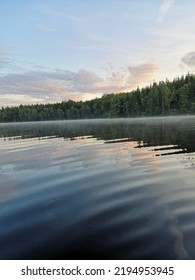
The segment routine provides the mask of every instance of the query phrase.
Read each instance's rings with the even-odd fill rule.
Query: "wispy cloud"
[[[131,84],[132,88],[136,87],[139,85],[143,85],[146,81],[148,82],[150,81],[151,83],[153,79],[154,81],[155,74],[159,71],[159,67],[154,63],[150,62],[150,63],[143,64],[138,66],[132,66],[128,67],[131,77]]]
[[[56,31],[56,29],[46,24],[41,23],[37,23],[36,26],[36,28],[42,31],[48,32],[52,32]]]
[[[0,104],[3,106],[8,106],[12,105],[13,106],[17,106],[21,104],[25,105],[26,104],[41,103],[45,100],[41,98],[32,97],[28,95],[23,95],[18,93],[14,95],[14,99],[13,96],[13,94],[8,94],[0,95]]]
[[[5,68],[3,67],[7,67],[12,61],[12,60],[9,56],[10,54],[8,49],[1,45],[0,46],[0,65],[1,69],[0,67],[0,72]]]
[[[149,28],[148,31],[151,34],[156,36],[160,36],[168,40],[170,38],[174,39],[189,40],[194,40],[195,38],[195,34],[192,32],[185,32],[176,28],[164,28],[163,30],[159,28],[153,27],[154,28]]]
[[[116,67],[112,66],[108,67],[105,74],[101,76],[89,71],[82,69],[76,72],[65,70],[61,70],[57,69],[53,72],[45,71],[29,71],[23,74],[15,73],[8,74],[0,77],[0,82],[1,86],[0,91],[0,97],[1,105],[5,105],[12,100],[13,105],[18,105],[21,103],[33,103],[37,102],[41,103],[56,102],[69,99],[78,100],[84,100],[99,97],[105,93],[129,91],[137,87],[151,82],[159,69],[155,63],[146,63],[141,65],[133,66]]]
[[[163,21],[165,17],[172,7],[175,1],[176,0],[163,0],[163,1],[160,7],[157,17],[156,22],[159,23]]]
[[[118,53],[129,54],[129,50],[122,48],[109,46],[103,45],[103,46],[101,45],[100,47],[92,45],[93,46],[78,46],[74,47],[74,49],[79,50],[83,50],[99,52],[103,52],[108,53],[113,52]]]
[[[189,52],[185,55],[182,57],[180,65],[182,67],[188,68],[189,69],[195,71],[195,52],[193,51],[194,52]]]
[[[79,23],[87,23],[88,21],[86,18],[80,17],[73,15],[60,13],[60,15],[72,21],[72,22]]]
[[[9,53],[8,50],[6,48],[0,45],[0,57],[3,56],[9,55],[7,54]]]

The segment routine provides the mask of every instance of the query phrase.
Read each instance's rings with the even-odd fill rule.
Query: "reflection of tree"
[[[139,147],[150,146],[160,146],[171,145],[179,147],[182,150],[186,152],[195,152],[195,140],[194,117],[182,117],[176,118],[165,118],[133,119],[104,120],[78,121],[50,122],[11,124],[2,124],[0,127],[0,137],[7,141],[11,137],[18,140],[18,137],[25,138],[59,137],[73,139],[79,136],[92,136],[95,138],[105,140],[124,139],[128,138],[128,141],[137,141]]]

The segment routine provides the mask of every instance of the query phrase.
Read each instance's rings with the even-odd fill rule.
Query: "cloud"
[[[156,48],[159,49],[161,49],[163,46],[164,45],[163,40],[151,40],[152,45]]]
[[[163,37],[164,39],[169,40],[169,38],[173,39],[188,40],[194,40],[195,38],[195,36],[193,32],[184,32],[181,28],[178,32],[178,28],[164,28],[162,29],[160,28],[153,27],[148,29],[148,32],[153,35]]]
[[[139,86],[152,82],[156,73],[159,69],[155,63],[146,63],[140,65],[119,67],[109,66],[106,68],[105,75],[101,76],[89,71],[82,69],[76,72],[65,70],[56,69],[55,71],[30,71],[23,73],[11,73],[0,77],[0,95],[1,105],[4,106],[9,103],[12,105],[26,104],[37,103],[35,102],[43,103],[60,102],[67,99],[78,100],[84,100],[99,97],[105,93],[114,93],[126,91],[129,91]]]
[[[139,86],[137,85],[141,85],[147,81],[147,82],[152,80],[153,82],[155,74],[159,71],[159,67],[154,63],[146,63],[148,64],[143,64],[139,66],[133,66],[129,67],[129,69],[131,76],[131,85],[133,88]]]
[[[1,56],[5,56],[9,55],[9,50],[4,46],[0,45],[0,58]]]
[[[0,104],[3,106],[10,106],[11,103],[11,106],[17,106],[21,104],[25,104],[42,103],[44,100],[41,98],[35,98],[27,95],[23,95],[18,93],[14,95],[14,99],[13,96],[13,94],[8,94],[0,95]]]
[[[76,23],[80,23],[78,24],[83,23],[87,23],[88,21],[86,18],[82,17],[80,17],[73,15],[60,13],[59,15],[60,15],[67,18],[68,19],[69,19],[74,22]]]
[[[163,0],[163,1],[160,7],[157,17],[156,22],[158,23],[162,22],[169,11],[172,7],[175,1],[176,0]]]
[[[10,58],[8,57],[9,53],[9,51],[4,47],[0,45],[0,66],[7,64],[11,63],[10,62]]]
[[[56,29],[51,27],[46,24],[44,24],[38,23],[37,25],[36,23],[36,28],[42,31],[48,32],[52,32],[56,31]]]
[[[182,57],[181,61],[180,66],[190,68],[191,70],[195,70],[195,52],[190,52],[188,53],[184,56]]]
[[[3,57],[0,56],[0,67],[1,67],[10,63],[10,62],[9,58]]]

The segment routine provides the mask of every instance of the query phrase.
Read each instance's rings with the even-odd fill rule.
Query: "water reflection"
[[[41,140],[55,138],[62,138],[70,140],[90,139],[91,138],[102,140],[106,143],[123,142],[130,141],[137,142],[136,148],[159,147],[153,151],[158,151],[157,156],[164,155],[186,153],[191,153],[195,151],[195,117],[184,116],[186,117],[176,117],[128,119],[98,120],[65,121],[59,122],[45,122],[27,123],[5,124],[0,124],[0,137],[1,141],[9,141],[21,139],[30,139]],[[166,153],[162,152],[166,149]]]
[[[195,259],[195,190],[193,185],[195,160],[195,117],[132,119],[76,121],[12,124],[0,124],[0,147],[1,151],[0,164],[1,183],[0,188],[0,258],[17,259],[118,259]]]

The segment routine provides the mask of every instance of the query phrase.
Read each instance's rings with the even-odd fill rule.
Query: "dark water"
[[[195,117],[173,117],[165,118],[101,120],[13,124],[0,124],[0,259],[195,259]]]

